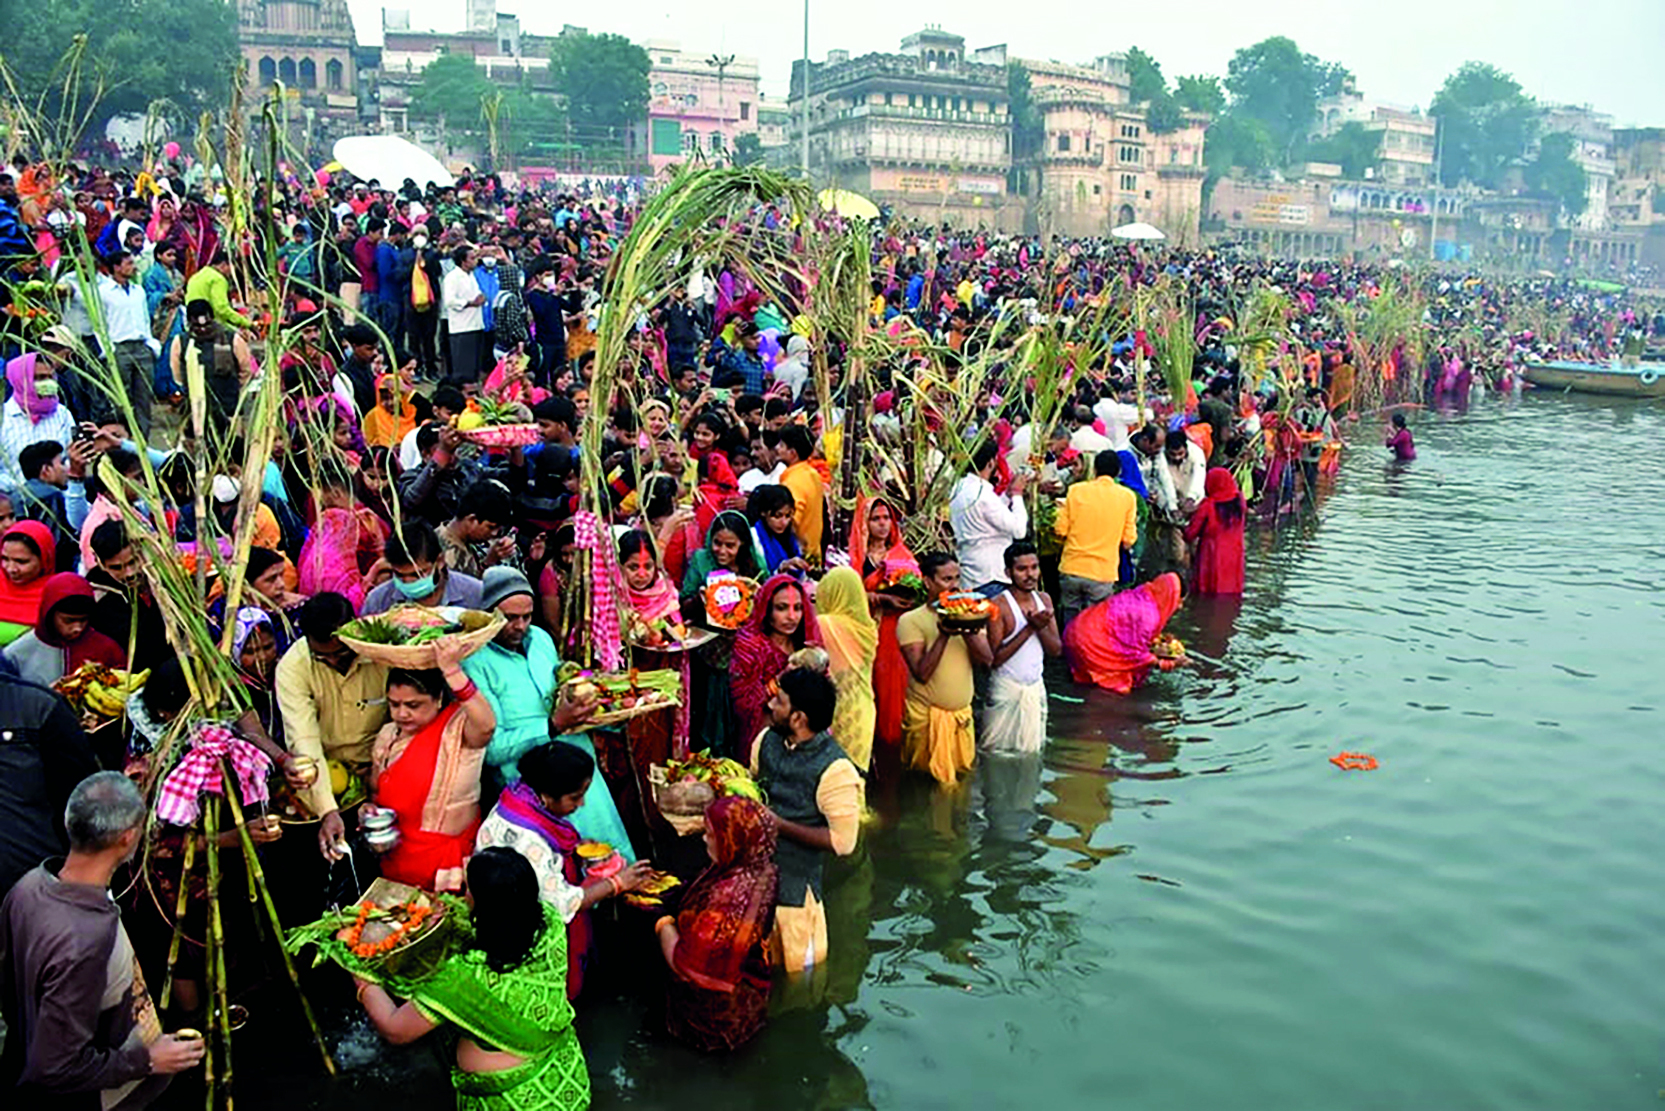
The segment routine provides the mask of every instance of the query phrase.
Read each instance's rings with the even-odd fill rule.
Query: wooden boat
[[[1665,363],[1641,363],[1629,367],[1616,360],[1605,364],[1573,361],[1529,362],[1523,368],[1523,376],[1532,385],[1545,389],[1620,396],[1651,398],[1665,397]]]

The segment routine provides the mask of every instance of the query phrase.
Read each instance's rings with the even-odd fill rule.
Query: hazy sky
[[[876,0],[813,1],[811,8],[811,57],[821,59],[828,49],[849,49],[853,54],[896,49],[902,36],[930,22],[966,37],[968,49],[1005,42],[1013,55],[1083,62],[1097,54],[1139,46],[1156,56],[1167,75],[1223,72],[1234,50],[1275,34],[1289,35],[1307,52],[1347,65],[1368,97],[1425,108],[1445,77],[1465,60],[1485,60],[1513,73],[1530,95],[1545,101],[1593,104],[1624,125],[1665,125],[1665,0],[1446,0],[1372,4],[1331,0],[1149,0],[1143,3],[1085,4],[1075,0],[1028,0],[1015,4],[975,0],[923,6],[916,15],[901,15],[895,3]],[[499,10],[520,16],[527,31],[555,34],[567,22],[637,38],[676,38],[688,49],[731,52],[760,58],[765,94],[783,96],[792,59],[802,54],[802,7],[759,0],[626,3],[572,9],[531,0],[498,0]],[[410,10],[412,27],[455,31],[463,25],[464,0],[395,0]],[[361,41],[379,43],[382,5],[373,0],[349,0]]]

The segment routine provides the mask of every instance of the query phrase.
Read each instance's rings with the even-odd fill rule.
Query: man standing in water
[[[987,585],[1001,583],[1001,554],[1010,543],[1023,537],[1028,532],[1028,512],[1023,496],[1028,477],[1021,472],[1014,478],[1007,493],[1002,496],[991,483],[1000,450],[992,439],[981,443],[972,455],[972,471],[958,481],[951,494],[949,508],[951,525],[958,551],[957,563],[965,590],[977,590]]]
[[[975,728],[971,706],[974,693],[973,662],[987,668],[993,659],[985,629],[972,632],[944,630],[929,602],[903,615],[897,625],[898,644],[910,672],[904,711],[902,749],[903,762],[914,768],[930,772],[940,783],[951,784],[972,765],[975,755]],[[930,599],[954,590],[962,574],[952,554],[931,552],[918,562]]]
[[[995,611],[989,622],[987,637],[993,653],[987,705],[983,722],[982,741],[986,750],[1023,753],[1039,752],[1044,742],[1047,720],[1047,698],[1042,671],[1045,657],[1061,654],[1062,642],[1050,598],[1041,589],[1041,564],[1034,544],[1021,540],[1007,547],[1003,557],[1011,587],[995,598]]]
[[[1070,486],[1053,526],[1064,544],[1060,564],[1061,608],[1065,625],[1080,611],[1112,595],[1121,579],[1122,552],[1132,550],[1138,539],[1137,495],[1118,482],[1122,462],[1117,452],[1109,448],[1099,451],[1094,461],[1095,479]],[[1010,548],[1007,549],[1007,566],[1010,573]]]
[[[862,803],[861,775],[829,732],[836,704],[836,690],[825,673],[796,667],[781,675],[768,707],[772,723],[753,755],[753,769],[776,817],[779,833],[775,859],[779,872],[776,917],[769,945],[771,962],[791,972],[807,972],[826,959],[828,944],[826,918],[822,903],[823,854],[849,855],[856,847]]]

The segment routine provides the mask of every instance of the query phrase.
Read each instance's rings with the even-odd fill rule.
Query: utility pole
[[[1431,194],[1432,200],[1431,210],[1429,260],[1437,262],[1437,236],[1439,189],[1441,183],[1442,163],[1443,122],[1436,116],[1436,143],[1434,155],[1434,169]]]
[[[727,68],[735,62],[736,54],[722,55],[713,54],[706,59],[705,63],[716,70],[719,98],[718,115],[722,129],[726,130],[728,119],[726,111],[726,100],[724,94],[724,80]],[[732,150],[726,152],[732,160]]]
[[[809,137],[810,117],[809,95],[810,91],[809,16],[809,0],[804,0],[802,75],[802,122],[801,167],[806,184],[810,184],[810,141]]]

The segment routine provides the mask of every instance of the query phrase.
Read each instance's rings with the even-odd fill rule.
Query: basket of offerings
[[[482,395],[476,399],[477,409],[466,411],[455,418],[454,427],[465,440],[484,447],[500,449],[531,445],[542,440],[538,425],[531,418],[531,412],[524,404],[496,400]]]
[[[675,616],[648,621],[631,611],[625,621],[624,638],[633,647],[664,653],[682,652],[697,648],[715,638],[717,634],[709,630],[689,629]]]
[[[1151,646],[1151,653],[1159,659],[1172,660],[1183,660],[1187,654],[1184,644],[1179,638],[1169,635],[1161,634],[1154,639]]]
[[[993,602],[974,592],[952,591],[941,594],[931,605],[942,630],[949,632],[975,632],[985,628],[994,611]]]
[[[361,656],[390,667],[414,669],[430,669],[436,666],[432,644],[441,637],[454,634],[458,637],[465,657],[492,640],[506,623],[502,615],[457,607],[432,608],[411,604],[397,606],[383,614],[358,618],[341,627],[337,637]]]
[[[80,665],[76,670],[54,682],[51,687],[60,693],[80,717],[83,727],[89,732],[113,723],[124,716],[128,699],[142,688],[148,679],[150,670],[133,673],[111,668],[90,661]]]
[[[462,904],[453,897],[432,894],[404,884],[378,877],[357,903],[331,912],[312,923],[289,932],[284,944],[292,953],[311,943],[318,947],[319,959],[333,959],[355,974],[377,981],[415,982],[430,976],[448,957],[459,934],[466,933],[466,913],[459,913]]]
[[[698,832],[703,826],[704,812],[717,798],[732,795],[763,801],[761,790],[746,768],[736,761],[726,758],[715,758],[704,752],[697,752],[680,761],[673,760],[664,765],[653,765],[649,770],[649,779],[654,801],[661,814],[679,835],[685,836]]]
[[[670,669],[643,671],[634,668],[624,672],[610,673],[581,671],[561,679],[564,690],[562,697],[571,702],[599,701],[600,708],[589,720],[576,728],[580,731],[619,723],[636,717],[681,705],[681,676],[679,671]]]
[[[732,631],[743,625],[751,615],[759,584],[751,579],[736,575],[717,575],[709,579],[704,590],[704,600],[707,619],[713,628]]]

